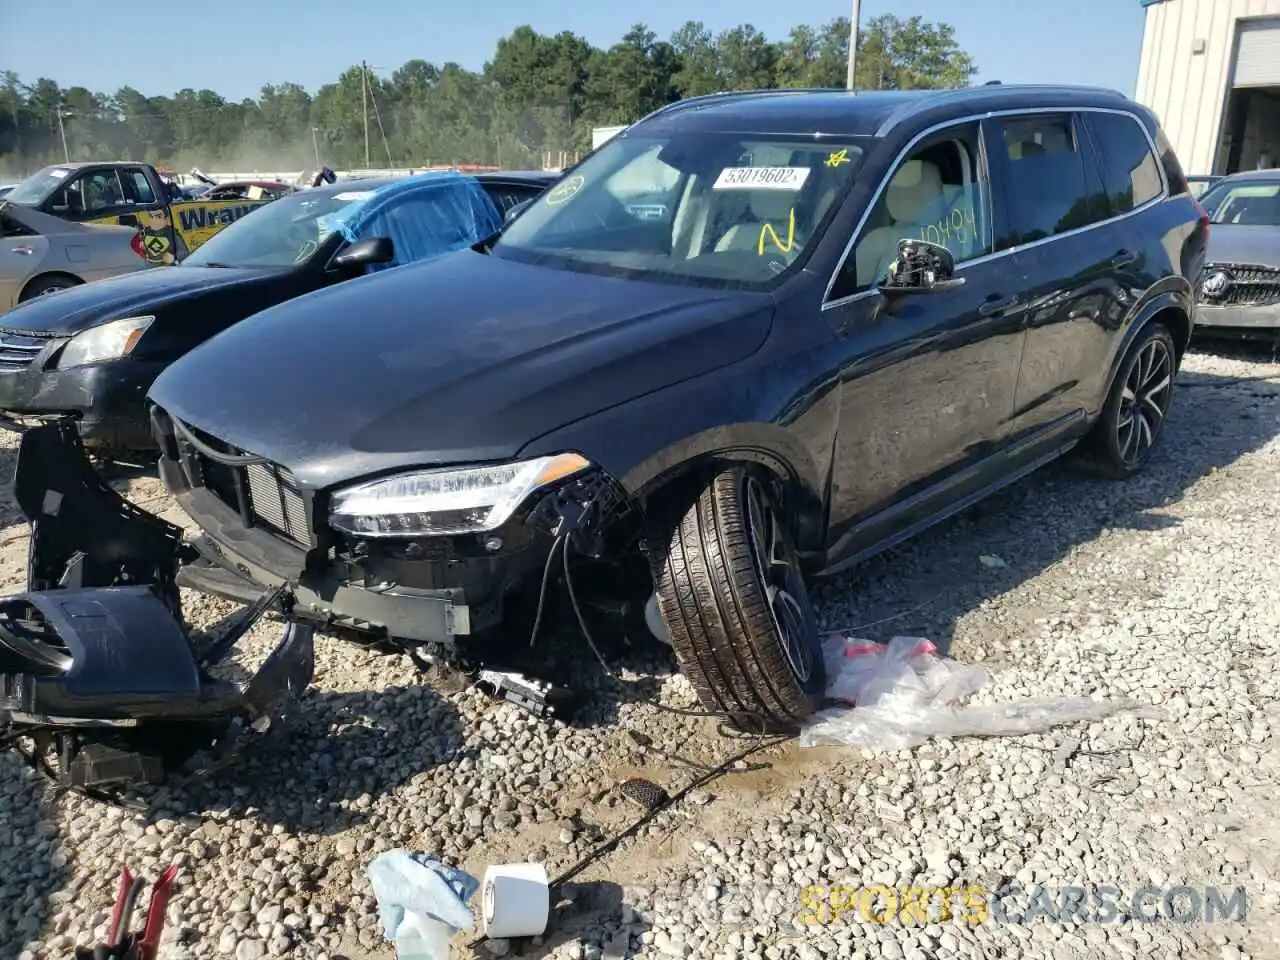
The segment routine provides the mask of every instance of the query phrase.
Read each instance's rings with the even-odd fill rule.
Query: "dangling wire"
[[[574,587],[570,569],[569,546],[569,537],[564,537],[562,551],[564,576],[571,603],[585,639],[607,675],[612,679],[616,679],[609,665],[597,645],[586,623],[585,618],[580,608]]]
[[[552,565],[555,559],[560,552],[561,541],[567,541],[567,537],[563,533],[556,537],[549,549],[542,576],[534,623],[532,629],[529,644],[531,650],[535,645],[543,615]]]

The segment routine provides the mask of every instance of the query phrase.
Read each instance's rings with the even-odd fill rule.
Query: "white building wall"
[[[1238,19],[1280,16],[1280,0],[1165,0],[1147,8],[1136,99],[1156,112],[1185,170],[1190,174],[1214,173],[1214,162],[1225,163],[1216,153],[1225,119],[1224,114]],[[1203,53],[1195,53],[1198,41],[1204,41]]]

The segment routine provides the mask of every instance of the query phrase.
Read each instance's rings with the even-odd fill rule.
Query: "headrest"
[[[1018,141],[1009,145],[1008,150],[1011,159],[1021,159],[1033,156],[1045,155],[1046,151],[1042,145],[1033,141]]]
[[[895,222],[914,222],[928,205],[936,201],[942,194],[942,180],[938,168],[930,162],[921,160],[911,160],[904,164],[891,181],[886,192],[886,204],[888,211]]]

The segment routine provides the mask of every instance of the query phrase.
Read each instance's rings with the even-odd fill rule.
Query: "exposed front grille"
[[[264,528],[307,549],[315,544],[305,499],[299,490],[295,479],[286,468],[270,463],[261,462],[238,465],[220,462],[179,435],[177,439],[188,480],[195,486],[203,487],[237,513],[247,526]],[[246,454],[187,425],[183,428],[204,446],[233,457]]]
[[[0,331],[0,370],[16,370],[26,368],[44,348],[47,341],[37,337]]]
[[[1231,280],[1225,290],[1218,294],[1202,293],[1202,300],[1215,306],[1264,306],[1280,303],[1280,269],[1254,265],[1214,264],[1207,267],[1205,273],[1206,278],[1219,271],[1226,273]]]
[[[283,468],[268,464],[255,464],[244,468],[249,488],[250,506],[256,518],[298,543],[310,545],[311,537],[304,501],[291,474]]]

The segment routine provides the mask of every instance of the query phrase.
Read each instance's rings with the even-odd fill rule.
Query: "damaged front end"
[[[182,616],[176,574],[188,551],[179,528],[134,506],[104,483],[89,461],[74,422],[60,421],[33,428],[22,435],[14,483],[15,498],[31,525],[27,592],[0,598],[0,740],[65,787],[98,794],[132,784],[155,783],[176,772],[207,773],[207,764],[191,769],[198,754],[225,763],[247,736],[270,728],[285,704],[309,685],[314,670],[313,627],[288,619],[292,599],[286,584],[264,593],[210,636],[189,629]],[[252,677],[243,682],[219,678],[215,672],[253,625],[273,607],[287,617],[282,638]]]

